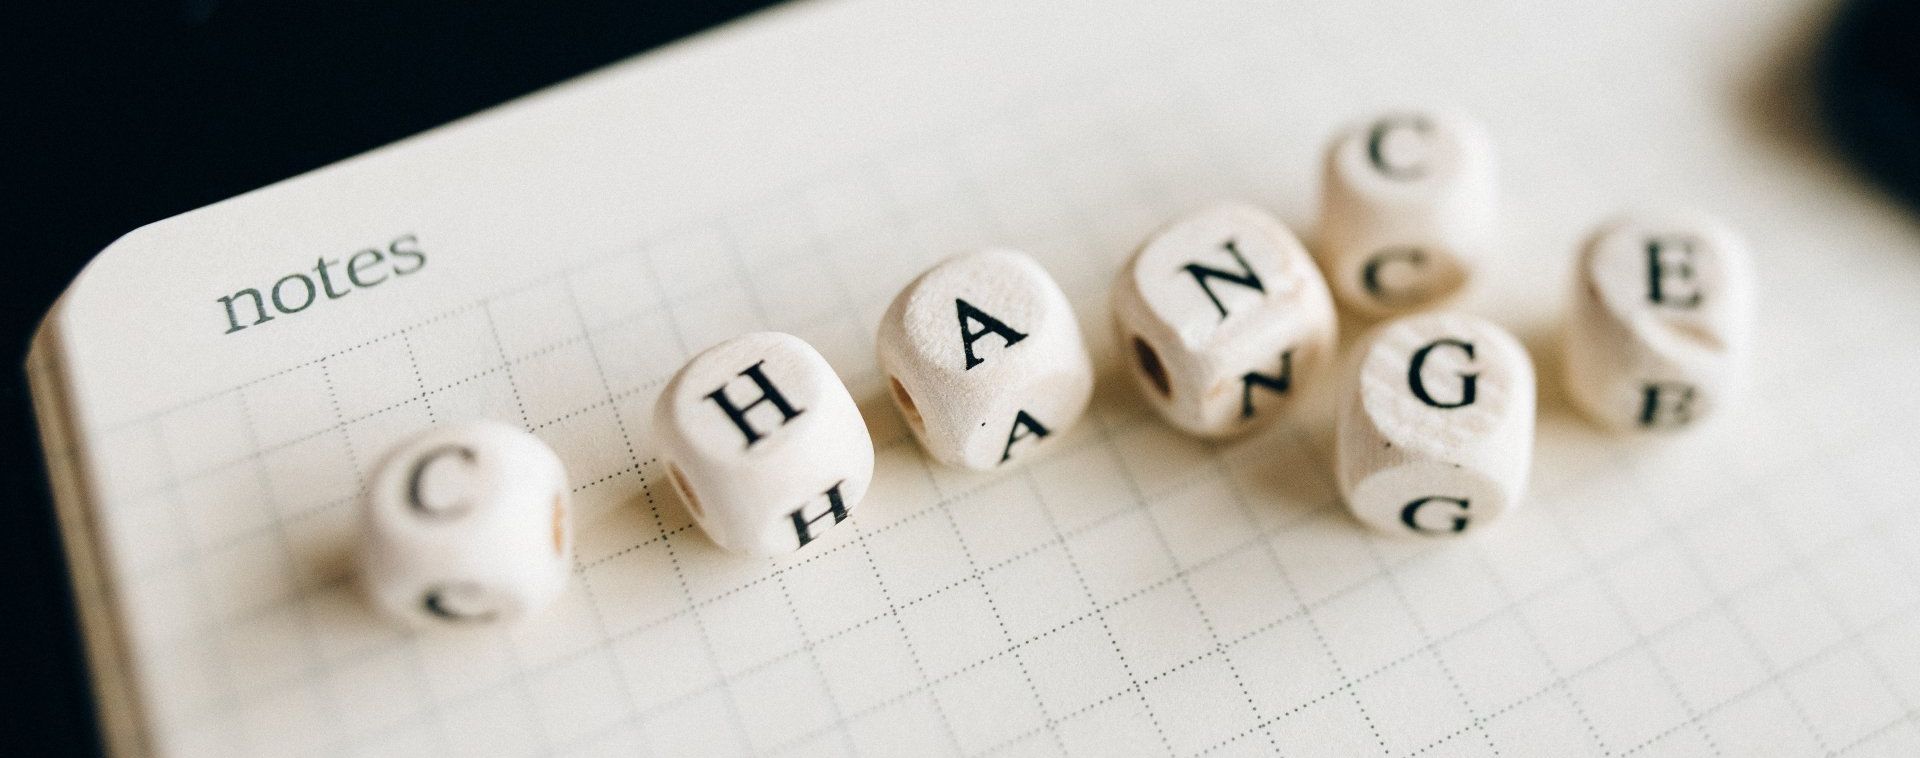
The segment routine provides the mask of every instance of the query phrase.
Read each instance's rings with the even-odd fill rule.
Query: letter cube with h
[[[670,380],[655,404],[654,433],[674,485],[695,520],[716,544],[735,552],[774,555],[800,549],[846,518],[871,484],[874,455],[871,439],[855,402],[825,359],[806,342],[785,333],[763,332],[736,337],[696,355]]]

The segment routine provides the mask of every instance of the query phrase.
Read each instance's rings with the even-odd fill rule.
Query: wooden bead
[[[1091,394],[1094,373],[1079,326],[1065,295],[1040,264],[1019,251],[990,249],[948,258],[916,278],[893,301],[883,317],[877,335],[878,365],[889,380],[891,395],[915,437],[932,457],[945,463],[974,470],[988,470],[1028,455],[1072,426],[1084,412]]]
[[[773,556],[800,549],[846,519],[865,494],[872,479],[874,452],[869,432],[851,395],[825,359],[805,341],[785,333],[763,332],[734,337],[695,356],[675,374],[657,399],[654,416],[655,436],[674,485],[695,520],[715,543],[734,552]]]
[[[1363,315],[1380,317],[1433,306],[1461,291],[1492,240],[1497,203],[1492,141],[1471,118],[1455,112],[1407,112],[1383,115],[1340,133],[1329,146],[1325,157],[1322,220],[1317,248],[1333,291],[1342,304]]]
[[[1697,213],[1629,216],[1604,225],[1587,244],[1577,263],[1573,311],[1563,334],[1565,385],[1576,404],[1605,426],[1620,430],[1675,430],[1706,419],[1738,393],[1754,317],[1754,282],[1744,243],[1725,225]]]
[[[1488,523],[1518,505],[1528,474],[1535,421],[1535,388],[1532,364],[1522,345],[1502,328],[1481,318],[1455,313],[1432,313],[1403,318],[1380,326],[1358,354],[1358,376],[1337,422],[1336,479],[1355,517],[1378,530],[1402,534],[1449,535]]]
[[[1155,233],[1122,269],[1113,291],[1112,308],[1120,343],[1135,361],[1131,373],[1152,406],[1174,426],[1197,436],[1220,437],[1249,432],[1280,416],[1305,381],[1310,383],[1332,354],[1336,328],[1331,298],[1317,268],[1291,232],[1265,212],[1245,205],[1222,205],[1182,218]]]
[[[517,621],[546,605],[564,589],[571,569],[572,532],[567,481],[562,464],[545,444],[531,434],[500,423],[483,421],[436,429],[397,446],[376,469],[363,502],[362,581],[375,604],[395,618],[416,625],[454,625]]]

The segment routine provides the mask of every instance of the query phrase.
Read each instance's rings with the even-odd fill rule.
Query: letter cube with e
[[[1325,157],[1322,220],[1316,247],[1335,297],[1358,314],[1378,317],[1432,306],[1461,291],[1492,241],[1497,204],[1492,142],[1471,118],[1454,112],[1408,112],[1383,115],[1337,135]]]
[[[1302,381],[1315,375],[1333,353],[1336,327],[1331,299],[1317,268],[1291,232],[1265,212],[1243,205],[1222,205],[1185,217],[1155,233],[1123,268],[1113,291],[1112,308],[1120,343],[1136,362],[1135,378],[1152,405],[1173,425],[1193,435],[1220,437],[1248,432],[1277,417]]]
[[[889,378],[893,398],[913,433],[932,457],[948,464],[976,470],[991,469],[1023,455],[1077,422],[1091,397],[1093,371],[1078,323],[1064,294],[1045,270],[1029,256],[1009,250],[990,249],[948,258],[917,278],[897,296],[883,317],[877,336],[879,367]]]
[[[786,333],[764,332],[734,337],[695,356],[672,378],[655,403],[655,436],[675,487],[695,520],[717,545],[736,552],[773,555],[800,549],[846,518],[866,492],[872,478],[874,455],[871,439],[856,404],[827,361],[807,343]]]
[[[1684,428],[1708,416],[1738,393],[1754,317],[1754,283],[1744,243],[1722,223],[1698,214],[1628,216],[1605,225],[1588,243],[1578,262],[1574,304],[1564,335],[1565,384],[1574,401],[1601,424],[1620,430],[1668,430]]]
[[[1420,535],[1450,535],[1491,521],[1517,506],[1528,476],[1535,422],[1535,383],[1532,364],[1523,346],[1505,330],[1481,318],[1453,313],[1434,313],[1403,318],[1380,326],[1358,353],[1358,376],[1337,423],[1336,481],[1357,519],[1386,532]]]
[[[572,533],[567,479],[560,461],[541,440],[512,426],[483,421],[435,429],[398,446],[377,468],[363,503],[362,579],[375,604],[395,618],[420,626],[511,622],[527,617],[562,593],[571,571]]]

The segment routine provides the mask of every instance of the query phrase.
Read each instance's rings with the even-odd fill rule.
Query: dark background
[[[339,160],[769,5],[765,0],[634,2],[358,0],[133,2],[0,8],[0,167],[0,234],[0,356],[0,414],[0,634],[0,683],[13,705],[0,719],[0,749],[10,754],[64,754],[99,749],[64,567],[20,363],[39,317],[92,255],[130,229]],[[1913,204],[1920,198],[1920,17],[1920,4],[1909,0],[1855,0],[1843,14],[1820,61],[1821,105],[1832,138],[1878,181]]]
[[[93,254],[134,228],[357,154],[770,5],[766,0],[709,0],[693,2],[340,0],[302,2],[187,0],[0,7],[0,57],[0,122],[11,135],[0,141],[0,219],[0,434],[0,630],[0,683],[13,706],[0,719],[0,751],[19,756],[98,751],[91,698],[21,364],[32,332],[44,312]]]

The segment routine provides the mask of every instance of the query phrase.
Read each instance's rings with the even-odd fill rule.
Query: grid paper
[[[1123,256],[1158,223],[1217,198],[1252,198],[1304,229],[1311,186],[1281,186],[1262,168],[1280,159],[1233,120],[1260,77],[1175,48],[1112,77],[1050,86],[905,149],[870,155],[658,238],[614,242],[590,264],[535,278],[416,322],[95,434],[121,532],[117,591],[131,614],[151,749],[177,754],[754,754],[1897,755],[1920,749],[1920,529],[1912,521],[1914,445],[1891,445],[1860,415],[1807,429],[1821,408],[1792,389],[1818,366],[1880,382],[1867,356],[1820,353],[1811,316],[1769,314],[1783,351],[1741,415],[1700,436],[1654,447],[1600,436],[1573,418],[1548,386],[1527,507],[1470,539],[1440,542],[1375,536],[1345,514],[1332,483],[1325,412],[1220,446],[1180,437],[1133,397],[1106,330],[1106,289]],[[576,500],[577,566],[567,595],[523,629],[408,633],[387,627],[359,601],[347,570],[358,492],[383,449],[425,427],[481,416],[517,423],[549,442],[567,464]],[[1089,417],[1027,465],[984,476],[944,469],[922,455],[885,399],[871,352],[876,319],[902,283],[947,253],[991,243],[1019,246],[1049,266],[1079,311],[1102,374]],[[687,356],[733,333],[788,330],[822,350],[863,406],[878,449],[874,486],[851,520],[789,558],[725,556],[692,526],[648,443],[654,395]],[[1764,253],[1767,278],[1863,287],[1866,275]],[[1487,309],[1529,336],[1545,383],[1554,381],[1539,319],[1502,313],[1496,295]],[[1884,412],[1912,420],[1912,400]]]

